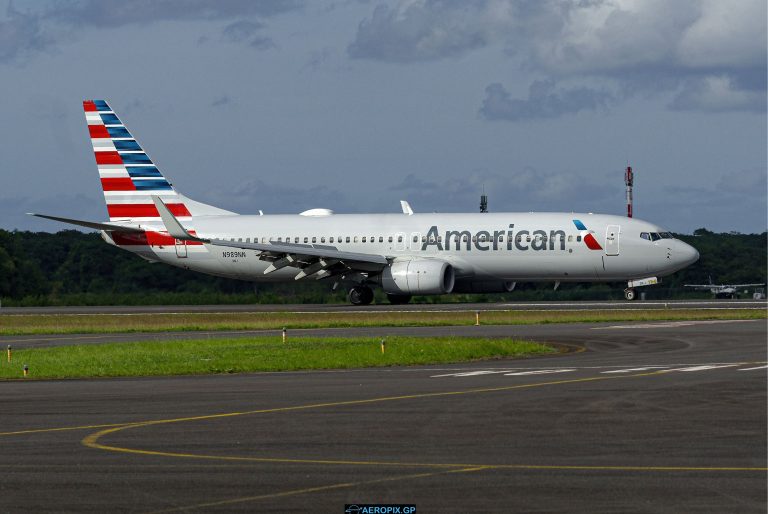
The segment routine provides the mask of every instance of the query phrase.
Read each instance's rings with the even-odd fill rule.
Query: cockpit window
[[[650,234],[647,232],[641,232],[640,237],[643,239],[650,240]]]
[[[651,239],[652,241],[656,241],[662,238],[661,237],[658,233],[651,233]]]
[[[662,239],[671,239],[675,237],[670,233],[668,232],[661,232],[660,235]]]

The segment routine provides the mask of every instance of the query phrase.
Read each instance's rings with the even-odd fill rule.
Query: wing
[[[754,283],[752,284],[735,284],[730,286],[735,288],[744,287],[758,287],[766,285],[763,283],[758,283],[760,284]]]
[[[210,238],[200,238],[188,232],[175,217],[159,197],[153,195],[152,199],[169,234],[176,239],[196,241],[217,246],[259,251],[258,257],[271,263],[263,273],[268,274],[291,265],[299,270],[294,279],[298,280],[312,276],[317,279],[328,278],[349,273],[377,273],[389,264],[389,260],[383,255],[341,251],[332,246],[283,243],[251,243]]]

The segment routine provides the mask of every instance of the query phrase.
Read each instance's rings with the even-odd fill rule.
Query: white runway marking
[[[748,368],[744,368],[737,370],[740,371],[746,371],[764,369],[768,369],[768,365],[764,365],[755,367]]]
[[[662,370],[664,372],[671,372],[675,371],[688,372],[702,371],[707,370],[734,367],[738,366],[740,364],[729,364],[725,365],[702,365],[683,368],[677,368]]]
[[[457,371],[431,376],[429,378],[442,378],[446,377],[459,378],[496,375],[511,376],[528,376],[583,371],[604,374],[639,373],[656,371],[660,373],[675,372],[694,372],[748,366],[752,365],[752,367],[742,368],[737,371],[744,371],[766,369],[768,365],[757,362],[716,362],[696,364],[674,363],[666,364],[644,365],[630,367],[610,366],[596,366],[561,368],[509,368]],[[604,368],[618,368],[609,370]]]
[[[575,369],[548,369],[544,370],[535,370],[509,373],[505,373],[504,376],[518,376],[533,375],[546,374],[559,373],[572,372],[577,370]]]
[[[592,327],[592,330],[630,329],[645,329],[668,328],[675,328],[700,325],[722,324],[729,323],[740,323],[754,321],[760,321],[758,320],[703,320],[701,321],[678,321],[640,324],[624,325],[614,325],[606,327]]]
[[[648,366],[650,367],[645,367],[633,368],[613,370],[605,371],[600,372],[606,374],[621,373],[627,373],[644,371],[658,369],[663,369],[668,366]]]

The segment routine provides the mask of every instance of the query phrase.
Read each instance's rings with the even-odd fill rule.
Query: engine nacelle
[[[383,270],[381,277],[382,286],[385,292],[392,294],[410,295],[415,294],[434,295],[452,293],[455,281],[455,273],[453,267],[448,262],[432,259],[413,259],[415,260],[400,261],[392,263]]]
[[[488,280],[460,280],[456,282],[453,292],[456,293],[507,293],[511,292],[516,288],[516,281]]]

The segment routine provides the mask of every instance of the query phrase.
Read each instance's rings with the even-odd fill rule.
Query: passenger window
[[[320,243],[325,243],[326,241],[326,240],[325,236],[322,236],[320,241],[322,242]]]
[[[246,243],[250,243],[250,238],[246,238],[245,241]]]
[[[354,236],[353,241],[355,243],[359,242],[358,241],[358,236]]]
[[[526,237],[526,242],[531,242],[531,237],[532,236],[528,235]]]
[[[462,237],[462,241],[464,242],[468,242],[468,235],[466,234],[465,233]]]
[[[414,243],[418,242],[418,236],[413,236],[413,241]]]
[[[346,243],[350,243],[350,238],[348,235],[345,240]]]
[[[379,242],[382,243],[383,243],[383,236],[379,236]]]
[[[388,238],[388,242],[391,243],[393,242],[393,236],[389,236]]]
[[[308,237],[304,237],[303,240],[304,243],[308,243],[309,240]]]
[[[370,238],[370,242],[373,243],[375,243],[375,236],[371,236]]]
[[[362,242],[365,243],[366,241],[366,236],[362,236]]]
[[[438,236],[437,240],[441,243],[442,241],[442,236]]]
[[[317,240],[316,236],[313,236],[312,239],[312,243],[316,243],[317,241]]]
[[[498,241],[501,242],[505,241],[504,240],[504,236],[502,235],[501,235],[498,237]]]
[[[398,241],[399,243],[403,242],[403,238],[402,236],[398,236]]]
[[[581,242],[581,235],[578,235],[576,238],[577,242]]]
[[[334,241],[334,237],[331,236],[329,240],[330,243],[333,243]]]
[[[477,242],[477,236],[475,235],[476,236],[472,236],[472,242]]]

